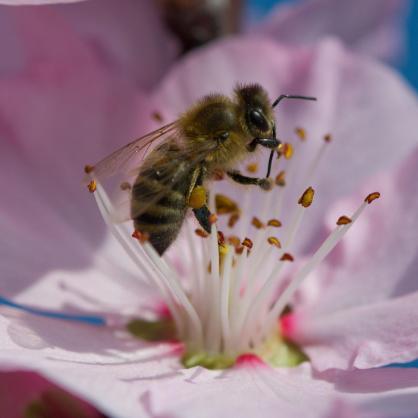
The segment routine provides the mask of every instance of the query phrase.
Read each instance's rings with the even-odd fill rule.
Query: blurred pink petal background
[[[293,369],[276,369],[245,363],[227,371],[215,372],[199,368],[184,370],[180,365],[178,344],[147,344],[119,334],[117,329],[68,323],[28,316],[5,308],[0,319],[1,350],[0,361],[5,370],[33,369],[117,417],[157,416],[208,417],[224,415],[250,417],[261,411],[266,418],[280,411],[286,416],[334,416],[337,409],[349,416],[365,416],[370,412],[389,417],[391,412],[407,417],[417,413],[416,370],[369,369],[389,363],[409,361],[418,356],[416,347],[417,289],[414,280],[417,264],[417,251],[413,233],[417,229],[415,183],[418,111],[416,99],[397,75],[382,65],[347,51],[337,39],[320,41],[323,33],[336,33],[323,25],[324,2],[313,2],[320,17],[310,33],[319,39],[313,46],[290,47],[278,41],[305,44],[305,39],[270,32],[263,41],[258,33],[219,42],[192,53],[172,66],[176,48],[147,2],[125,2],[122,7],[111,1],[91,1],[72,5],[32,8],[1,8],[3,39],[0,48],[9,59],[0,61],[0,131],[1,248],[2,294],[25,304],[69,312],[98,314],[113,318],[145,313],[160,300],[146,284],[138,282],[138,273],[106,231],[90,197],[80,184],[83,165],[99,158],[156,126],[150,115],[157,109],[169,121],[206,92],[218,91],[228,93],[236,82],[259,81],[273,97],[283,92],[314,94],[321,98],[315,107],[289,103],[277,110],[279,137],[288,139],[296,125],[303,124],[310,135],[298,162],[301,168],[320,145],[320,137],[329,131],[335,137],[314,180],[319,194],[297,247],[301,256],[309,254],[337,217],[370,191],[378,188],[384,196],[353,228],[331,257],[309,279],[294,299],[294,312],[285,331],[307,351],[312,362]],[[372,33],[391,33],[398,8],[385,15],[383,6],[380,18],[365,12],[363,29],[355,40],[347,38],[351,30],[337,25],[337,34],[350,45],[363,50],[370,39],[387,41]],[[305,11],[288,12],[289,25],[300,18],[302,28]],[[178,261],[183,273],[190,274],[190,266]],[[180,247],[173,247],[173,256],[179,258]],[[390,399],[393,410],[381,408]],[[398,2],[386,2],[388,7],[396,7]],[[276,18],[285,25],[285,18],[277,14]],[[355,16],[347,25],[357,22]]]

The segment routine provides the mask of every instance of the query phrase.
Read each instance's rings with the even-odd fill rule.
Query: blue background
[[[409,1],[410,7],[410,11],[405,25],[406,37],[406,50],[404,58],[399,62],[397,63],[396,67],[416,90],[418,90],[418,0],[413,0]],[[296,0],[247,0],[248,10],[249,13],[252,18],[260,18],[266,14],[276,5],[280,3],[293,2]]]

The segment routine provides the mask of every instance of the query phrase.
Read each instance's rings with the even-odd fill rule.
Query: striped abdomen
[[[135,229],[140,232],[149,234],[149,240],[153,246],[161,256],[165,251],[176,238],[179,232],[186,214],[187,208],[187,197],[190,187],[192,175],[188,175],[186,165],[180,160],[172,160],[174,169],[170,171],[170,179],[179,178],[182,180],[167,185],[167,176],[163,176],[158,170],[158,166],[141,171],[136,180],[132,190],[131,212]]]

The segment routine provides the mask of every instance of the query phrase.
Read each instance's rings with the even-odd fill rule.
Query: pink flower
[[[402,81],[386,67],[348,52],[336,41],[328,40],[308,48],[290,48],[272,41],[248,38],[224,41],[190,55],[176,65],[150,95],[138,92],[132,82],[105,66],[94,51],[65,30],[57,30],[47,51],[56,51],[52,59],[32,60],[20,75],[1,80],[0,95],[1,168],[1,268],[3,296],[27,307],[66,313],[68,322],[28,314],[15,309],[2,307],[0,363],[3,370],[33,370],[86,399],[111,416],[124,417],[153,416],[207,417],[222,416],[303,416],[411,416],[417,413],[417,370],[375,369],[377,366],[418,358],[416,344],[417,290],[414,281],[417,249],[415,239],[417,202],[414,187],[417,153],[417,102]],[[235,266],[227,254],[221,281],[214,268],[208,281],[208,253],[217,264],[217,239],[182,236],[172,247],[165,261],[172,266],[169,274],[159,258],[151,261],[143,251],[154,257],[153,249],[128,239],[128,245],[136,245],[133,259],[149,269],[138,270],[98,219],[92,197],[81,187],[78,174],[85,163],[95,161],[126,141],[153,128],[152,114],[157,110],[167,122],[201,96],[214,90],[228,94],[237,82],[260,82],[273,97],[283,92],[318,95],[318,103],[282,103],[277,112],[279,138],[294,144],[295,154],[291,160],[275,162],[274,171],[287,170],[287,185],[269,194],[219,183],[212,186],[240,203],[242,217],[232,231],[222,218],[217,225],[228,235],[252,236],[254,244],[250,257],[237,256]],[[151,283],[155,277],[177,287],[179,302],[171,313],[185,342],[142,342],[126,332],[126,322],[138,316],[152,320],[161,316],[161,301],[170,302],[171,298],[157,293]],[[350,215],[369,192],[379,190],[384,198],[366,207],[338,247],[294,292],[283,299],[283,289],[299,275],[341,214]],[[272,229],[255,230],[250,224],[254,214],[264,222],[278,216],[284,225],[273,233],[282,239],[282,251],[265,243]],[[230,299],[203,292],[215,278],[224,296],[230,291],[225,266],[248,283]],[[299,209],[297,199],[309,184],[317,191],[311,208]],[[281,317],[281,335],[276,321],[282,310],[269,315],[270,301],[293,306],[290,314]],[[183,363],[234,367],[225,370],[185,369],[180,362],[184,353]],[[255,304],[256,292],[271,275],[271,289]],[[295,263],[279,263],[284,250],[295,256]],[[302,143],[293,130],[304,126],[308,140]],[[201,342],[192,318],[194,309],[201,324]],[[334,244],[349,227],[344,225],[329,243]],[[309,355],[309,361],[287,369],[302,360],[300,349]],[[39,57],[38,44],[28,43],[34,57]],[[169,337],[172,323],[166,318],[164,330]],[[323,136],[331,133],[334,141],[324,145]],[[214,249],[210,252],[200,251],[206,241]],[[65,57],[55,46],[67,44]],[[299,350],[280,337],[290,337]]]

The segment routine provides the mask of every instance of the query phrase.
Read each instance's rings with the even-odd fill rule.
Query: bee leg
[[[195,216],[199,223],[206,232],[210,233],[211,231],[211,224],[209,218],[210,220],[211,213],[206,205],[203,206],[197,209],[193,209],[193,212]]]
[[[234,181],[240,184],[249,185],[256,185],[260,187],[264,190],[271,190],[272,186],[272,181],[268,178],[264,178],[250,177],[242,175],[239,171],[229,171],[231,172],[227,172],[227,175]]]

